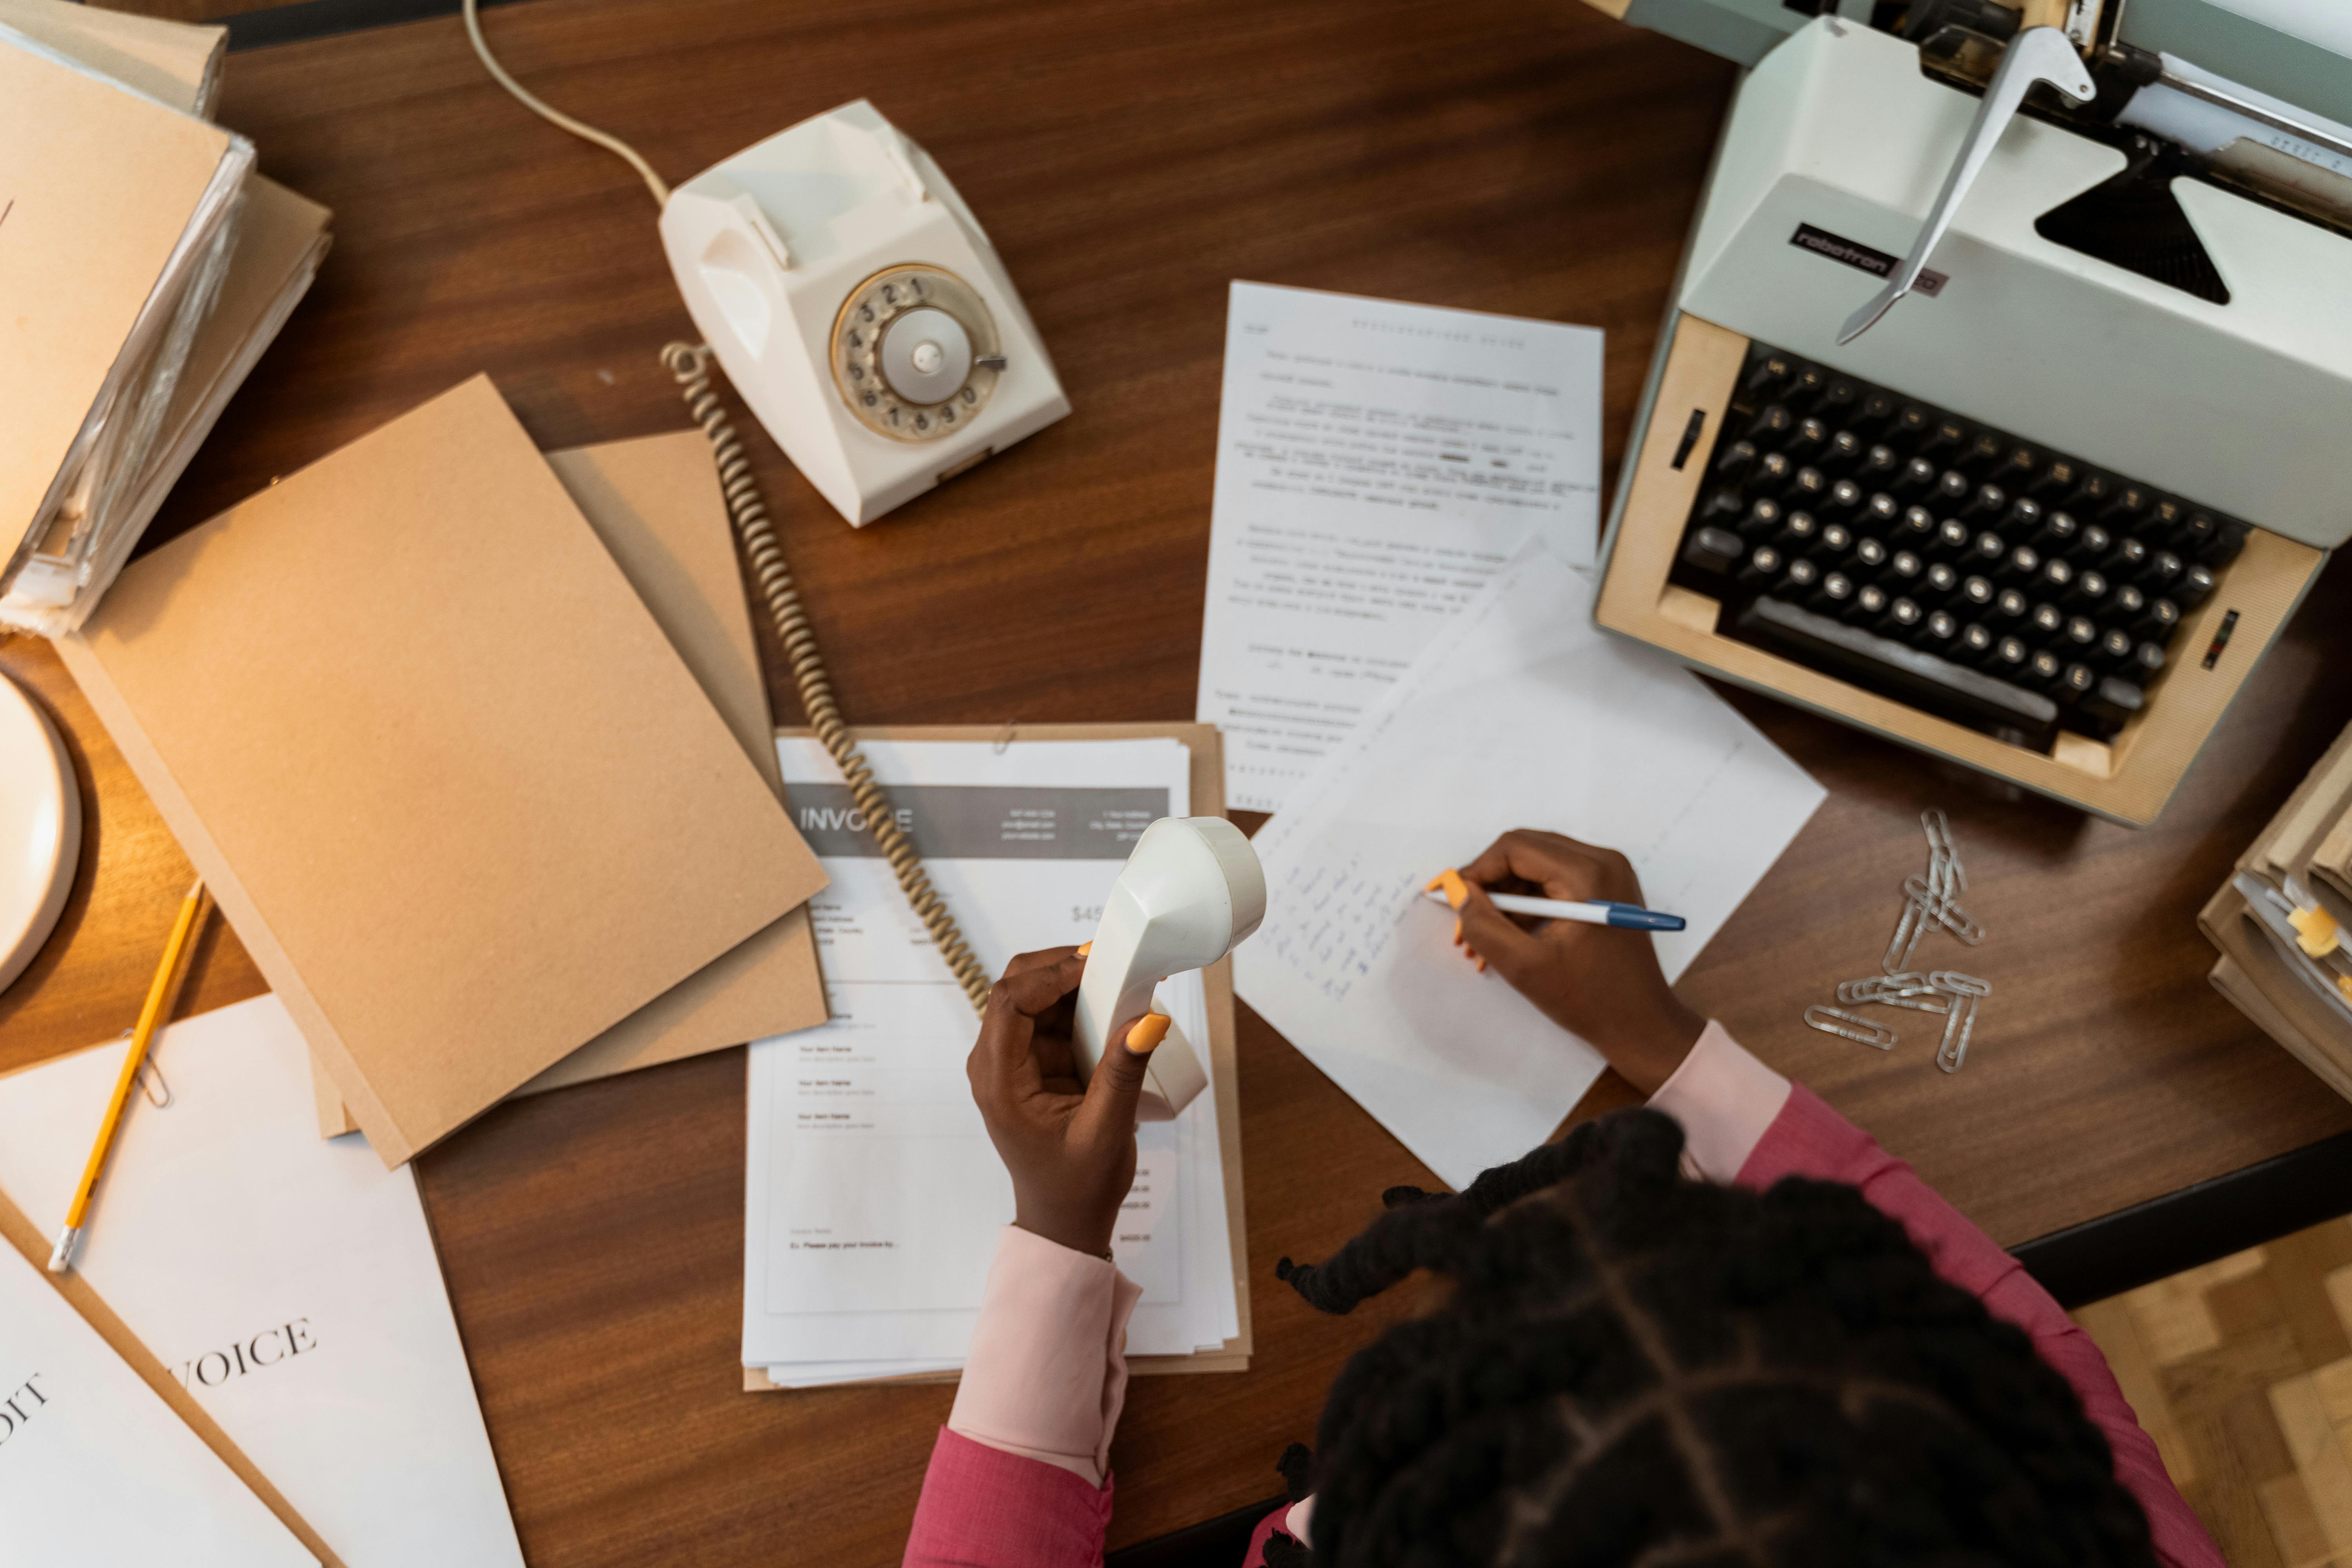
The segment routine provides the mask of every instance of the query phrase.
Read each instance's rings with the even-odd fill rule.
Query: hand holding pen
[[[1598,1048],[1616,1069],[1644,1094],[1654,1093],[1681,1063],[1705,1026],[1705,1017],[1682,1004],[1664,980],[1647,931],[1681,928],[1681,921],[1645,910],[1637,876],[1623,855],[1553,833],[1522,829],[1507,833],[1448,879],[1437,879],[1458,913],[1454,938],[1482,971],[1489,966],[1557,1024]],[[1513,912],[1498,905],[1498,897],[1593,907],[1570,914]]]

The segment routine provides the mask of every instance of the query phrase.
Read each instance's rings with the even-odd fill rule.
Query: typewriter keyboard
[[[2188,500],[1760,344],[1747,359],[1679,547],[1673,580],[1724,603],[1718,629],[1853,683],[2045,753],[2062,729],[2109,740],[2139,710],[2174,658],[2179,624],[2215,591],[2218,575],[2242,547],[2247,526]]]

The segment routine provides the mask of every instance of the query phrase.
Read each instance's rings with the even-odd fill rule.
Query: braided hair
[[[1384,1215],[1320,1266],[1280,1265],[1277,1273],[1314,1307],[1339,1315],[1421,1268],[1451,1282],[1443,1308],[1393,1328],[1349,1361],[1329,1391],[1311,1468],[1313,1562],[1337,1568],[1599,1567],[1790,1568],[1878,1564],[2079,1568],[2155,1563],[2145,1514],[2115,1479],[2109,1448],[2063,1378],[2040,1359],[2022,1331],[1992,1318],[1974,1296],[1938,1279],[1901,1227],[1846,1184],[1790,1178],[1763,1193],[1693,1182],[1681,1175],[1682,1129],[1664,1114],[1637,1110],[1588,1123],[1452,1196],[1391,1188]],[[1310,1560],[1286,1540],[1280,1561]]]

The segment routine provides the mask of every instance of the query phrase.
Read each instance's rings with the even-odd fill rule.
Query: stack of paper
[[[678,563],[650,542],[634,583],[583,508],[616,509],[654,542],[680,518],[725,550],[725,523],[707,445],[695,432],[602,450],[558,475],[486,379],[476,378],[136,562],[60,654],[385,1164],[401,1163],[585,1047],[609,1069],[726,1046],[823,1018],[807,927],[790,919],[824,879],[745,741],[760,721],[730,722],[673,634],[647,607]]]
[[[431,1563],[455,1568],[520,1568],[520,1553],[412,1172],[383,1170],[363,1147],[316,1139],[301,1037],[275,998],[266,996],[173,1025],[152,1045],[154,1100],[135,1100],[118,1137],[77,1271],[351,1568]],[[51,1220],[66,1212],[122,1058],[119,1041],[0,1079],[0,1191],[26,1214]],[[108,1561],[180,1561],[169,1551]],[[0,1456],[0,1486],[7,1481],[14,1448]]]
[[[2352,921],[2352,729],[2347,729],[2238,862],[2231,877],[2200,912],[2200,927],[2222,954],[2210,974],[2215,987],[2336,1092],[2352,1099],[2352,953],[2345,944]]]
[[[813,906],[833,1016],[824,1027],[756,1043],[750,1066],[743,1358],[753,1385],[796,1386],[943,1374],[962,1365],[998,1230],[1013,1217],[1013,1190],[974,1105],[964,1068],[978,1023],[876,850],[829,756],[814,741],[787,739],[779,747],[794,814],[832,878]],[[866,752],[975,953],[992,973],[1020,952],[1087,941],[1133,841],[1153,819],[1196,811],[1192,752],[1173,738],[1095,741],[868,741]],[[1134,1357],[1226,1352],[1225,1365],[1246,1364],[1236,1269],[1239,1202],[1229,1016],[1213,1022],[1202,976],[1194,973],[1162,987],[1161,1001],[1192,1039],[1209,1042],[1213,1087],[1174,1121],[1143,1126],[1137,1178],[1113,1243],[1116,1262],[1145,1289],[1127,1340]]]
[[[1549,829],[1627,854],[1652,907],[1685,917],[1687,930],[1654,940],[1670,981],[1697,954],[1810,818],[1826,793],[1744,718],[1661,654],[1601,634],[1591,622],[1592,585],[1539,541],[1530,541],[1299,784],[1255,841],[1268,880],[1268,915],[1258,935],[1234,955],[1241,996],[1454,1187],[1545,1141],[1603,1069],[1600,1054],[1553,1024],[1493,973],[1477,973],[1450,942],[1451,913],[1419,896],[1437,870],[1468,861],[1507,829]]]
[[[327,211],[254,174],[252,144],[204,121],[216,80],[223,31],[124,16],[57,0],[0,0],[0,144],[10,148],[10,185],[0,205],[0,383],[10,389],[0,429],[0,625],[57,636],[84,622],[222,410],[308,288],[327,247]]]

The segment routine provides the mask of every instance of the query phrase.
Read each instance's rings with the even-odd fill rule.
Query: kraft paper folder
[[[1230,957],[1203,971],[1210,1035],[1209,1041],[1240,1332],[1221,1349],[1185,1355],[1131,1356],[1128,1362],[1130,1373],[1139,1375],[1247,1371],[1254,1345],[1245,1228],[1232,965]],[[1004,726],[880,726],[856,730],[860,741],[930,741],[934,742],[1097,741],[1173,738],[1188,746],[1191,808],[1194,816],[1224,816],[1225,788],[1221,731],[1212,723],[1115,722]],[[743,1389],[750,1393],[796,1393],[772,1382],[763,1368],[743,1367]],[[855,1387],[886,1384],[953,1384],[961,1374],[942,1373],[826,1386]],[[780,732],[797,739],[814,732],[794,729]]]
[[[224,26],[194,25],[105,9],[70,0],[0,0],[0,25],[10,27],[181,111],[208,119],[216,93],[228,30]]]
[[[132,563],[83,630],[59,641],[61,656],[383,1160],[404,1162],[805,903],[824,877],[768,783],[487,377],[476,377]]]
[[[772,791],[783,795],[765,685],[725,506],[706,437],[691,430],[549,454],[550,464]],[[811,926],[803,905],[513,1091],[516,1097],[584,1082],[823,1023],[828,1016]],[[314,1056],[313,1075],[322,1136],[334,1137],[357,1128]]]
[[[106,1342],[326,1568],[345,1568],[321,1538],[164,1366],[75,1271],[54,1277],[45,1272],[51,1243],[9,1199],[0,1194],[0,1237],[42,1275]]]

